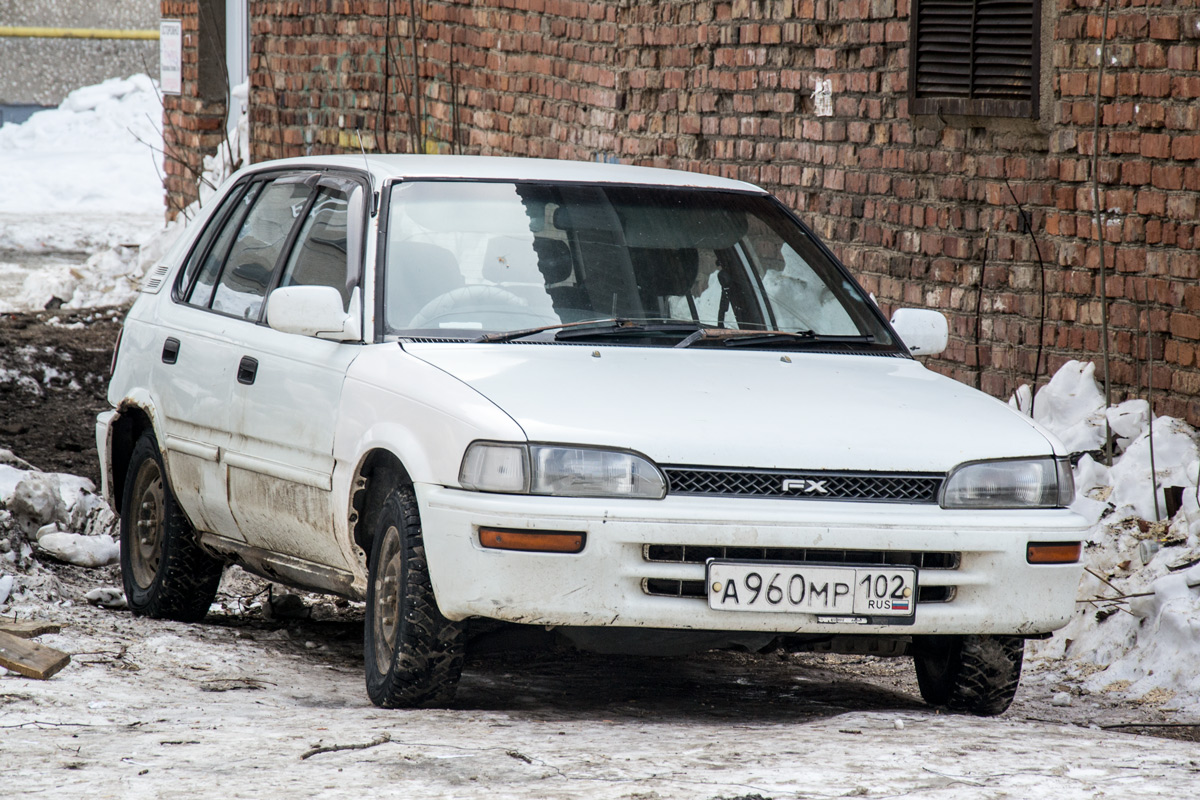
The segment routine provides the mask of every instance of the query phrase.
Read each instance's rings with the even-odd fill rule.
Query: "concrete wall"
[[[56,106],[71,90],[111,78],[146,72],[158,78],[158,41],[122,40],[79,40],[0,37],[0,106]],[[52,27],[157,30],[159,21],[159,2],[152,0],[0,0],[0,27]]]

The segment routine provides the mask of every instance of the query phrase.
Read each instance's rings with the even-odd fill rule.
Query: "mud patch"
[[[18,313],[0,315],[0,448],[8,449],[43,471],[64,472],[84,476],[99,484],[99,470],[94,433],[96,414],[109,407],[105,398],[112,352],[125,310],[107,308],[66,312],[55,310],[30,314]]]

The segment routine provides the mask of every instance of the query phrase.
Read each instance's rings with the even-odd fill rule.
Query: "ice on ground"
[[[62,473],[45,473],[34,470],[18,470],[12,467],[0,466],[0,500],[15,518],[19,527],[30,537],[47,524],[56,523],[71,531],[91,533],[106,533],[113,527],[115,518],[105,502],[97,495],[95,485],[88,478]]]
[[[126,608],[128,604],[123,590],[117,587],[99,587],[88,592],[84,595],[84,599],[94,605],[112,609]]]

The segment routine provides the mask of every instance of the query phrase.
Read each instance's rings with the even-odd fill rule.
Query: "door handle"
[[[258,361],[252,357],[246,356],[241,359],[239,364],[237,376],[238,382],[247,385],[252,385],[256,378],[256,374],[258,366]]]
[[[161,359],[164,364],[172,365],[177,362],[180,349],[180,341],[173,337],[169,337],[165,340],[162,351]]]

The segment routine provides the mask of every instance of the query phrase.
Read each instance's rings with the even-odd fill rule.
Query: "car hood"
[[[967,460],[1052,454],[1053,443],[1028,420],[999,401],[935,373],[906,358],[795,352],[528,344],[404,342],[405,351],[449,373],[491,400],[522,427],[530,441],[599,445],[639,451],[661,464],[787,469],[943,472]]]

